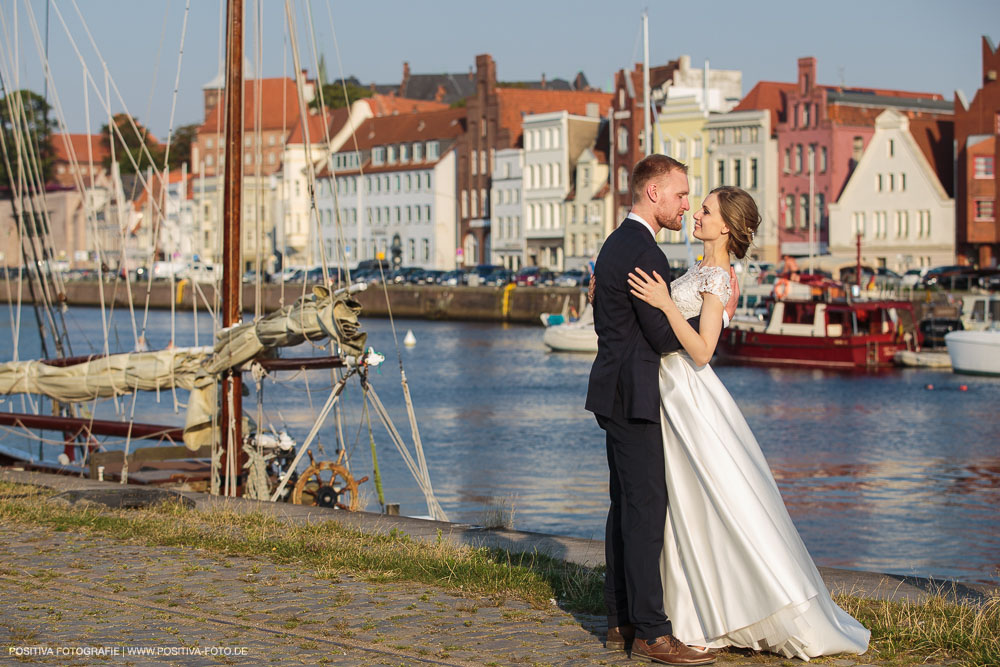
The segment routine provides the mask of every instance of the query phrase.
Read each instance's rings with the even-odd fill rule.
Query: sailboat
[[[201,484],[210,493],[275,501],[283,500],[345,510],[360,510],[358,484],[345,459],[346,447],[341,446],[336,461],[315,461],[310,449],[351,379],[360,383],[365,401],[383,425],[423,493],[431,518],[448,520],[433,492],[406,380],[402,373],[402,385],[415,448],[411,454],[370,382],[369,371],[380,366],[385,357],[366,346],[366,336],[358,319],[360,307],[352,295],[367,286],[318,287],[277,311],[248,322],[243,322],[241,262],[244,119],[243,0],[228,0],[226,22],[225,141],[220,328],[212,347],[179,348],[111,354],[106,341],[104,353],[75,358],[61,342],[68,340],[65,324],[56,329],[67,304],[59,299],[58,275],[40,271],[19,272],[18,280],[27,275],[37,322],[47,322],[58,344],[55,358],[0,363],[0,394],[42,396],[51,400],[52,414],[41,414],[41,401],[32,401],[33,410],[0,411],[0,425],[63,433],[64,451],[58,463],[0,456],[0,463],[15,463],[25,468],[67,472],[123,482]],[[268,373],[331,368],[335,381],[301,446],[288,435],[248,419],[242,406],[244,373],[251,373],[258,387]],[[114,399],[141,391],[169,391],[186,389],[188,396],[184,427],[138,423],[133,414],[121,421],[97,419],[85,407],[101,399]],[[23,176],[11,187],[26,266],[43,267],[49,258],[44,234],[28,232],[46,228],[36,219],[37,198],[44,198],[44,182],[29,183]],[[329,355],[280,359],[278,350],[308,341],[314,345],[329,340]],[[286,12],[297,73],[300,114],[306,116],[291,0],[286,0]],[[101,436],[126,439],[122,450],[102,451]],[[164,446],[132,449],[136,440],[152,440]],[[329,275],[328,257],[321,256],[324,275]],[[70,463],[78,453],[87,467]],[[116,123],[109,127],[124,142]],[[42,329],[43,355],[49,357]],[[311,464],[302,469],[307,454]]]

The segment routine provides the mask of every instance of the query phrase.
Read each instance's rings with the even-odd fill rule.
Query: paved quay
[[[149,665],[632,665],[623,652],[608,652],[602,648],[604,617],[568,613],[555,605],[541,610],[510,599],[500,605],[424,584],[374,582],[341,574],[327,578],[255,557],[232,557],[193,548],[151,547],[90,534],[0,523],[0,664]],[[183,493],[196,510],[227,509],[265,512],[290,522],[330,520],[368,532],[403,531],[415,539],[437,540],[438,534],[456,544],[497,546],[515,551],[537,551],[588,565],[602,561],[603,543],[593,541],[365,513],[350,513]],[[830,589],[885,599],[918,599],[940,589],[933,582],[853,571],[822,569]],[[42,486],[60,491],[107,498],[123,492],[118,484],[4,469],[0,480]],[[729,651],[720,655],[720,665],[792,664],[780,657]],[[988,589],[957,585],[949,593],[972,603],[982,599]],[[869,664],[863,656],[839,656],[821,661],[841,667]]]

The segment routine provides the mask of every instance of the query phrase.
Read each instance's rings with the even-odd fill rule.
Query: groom
[[[607,238],[596,261],[593,311],[599,349],[591,371],[586,404],[606,434],[611,503],[606,526],[606,561],[605,600],[608,611],[608,648],[622,648],[633,638],[632,657],[672,665],[702,665],[714,662],[712,654],[690,648],[672,636],[671,624],[664,613],[660,561],[667,507],[663,444],[660,425],[660,396],[658,378],[661,355],[682,348],[662,311],[630,295],[626,275],[637,266],[651,275],[655,270],[670,284],[670,264],[654,239],[660,229],[681,230],[684,213],[689,210],[687,166],[667,156],[653,154],[638,162],[633,169],[631,187],[633,206],[626,219]],[[726,308],[730,317],[736,307],[734,298]],[[697,330],[699,317],[689,320]]]

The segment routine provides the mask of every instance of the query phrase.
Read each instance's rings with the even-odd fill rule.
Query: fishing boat
[[[995,328],[981,331],[954,331],[945,335],[945,342],[954,372],[973,375],[1000,376],[1000,329]]]
[[[218,328],[212,346],[148,350],[133,316],[134,352],[111,353],[105,330],[104,353],[73,357],[63,315],[68,307],[57,273],[42,270],[53,258],[44,206],[45,184],[39,178],[9,178],[23,265],[40,269],[17,272],[16,294],[25,280],[39,330],[43,358],[0,363],[0,395],[29,397],[18,412],[9,399],[0,414],[0,424],[30,438],[34,433],[40,446],[61,446],[60,456],[17,459],[8,451],[0,455],[0,463],[80,474],[121,483],[180,484],[219,495],[292,502],[344,510],[359,510],[358,480],[351,473],[345,444],[339,440],[336,459],[316,461],[310,449],[322,428],[339,417],[339,403],[348,381],[359,381],[366,406],[381,422],[425,496],[428,514],[439,521],[448,519],[434,496],[404,373],[401,382],[415,450],[411,453],[370,382],[369,375],[385,358],[365,345],[367,337],[358,320],[360,306],[352,296],[365,286],[341,279],[337,266],[347,266],[345,257],[328,257],[319,249],[323,276],[338,275],[274,312],[244,320],[241,239],[258,237],[243,225],[245,147],[263,142],[244,129],[244,101],[255,94],[244,87],[244,0],[227,1],[225,77],[219,91],[225,130],[219,132],[215,144],[224,149],[221,245],[223,264],[221,284],[205,287],[219,296],[216,302],[204,299]],[[311,416],[309,433],[297,439],[261,420],[262,383],[285,371],[328,369],[333,382],[323,406]],[[184,426],[140,423],[135,410],[137,392],[185,392]],[[291,3],[286,3],[287,27],[295,67],[300,123],[308,128],[304,73],[301,67]],[[38,158],[8,151],[30,149],[32,128],[25,122],[14,127],[16,146],[2,146],[6,167]],[[306,174],[314,223],[320,224],[314,198],[316,173],[330,157],[311,158],[306,132]],[[167,182],[165,164],[135,173],[140,188],[152,192],[152,181]],[[325,353],[312,357],[281,358],[279,350],[308,342]],[[258,401],[257,418],[242,406],[244,376],[255,385]],[[144,308],[133,308],[129,271],[121,271],[130,311],[149,309],[149,281]],[[113,401],[117,419],[95,418],[99,403]],[[157,219],[163,218],[162,203],[149,197]],[[104,257],[108,249],[96,249],[102,267],[116,263]],[[131,410],[120,409],[122,396],[133,396]],[[385,508],[376,462],[375,471],[379,503]],[[158,235],[154,228],[149,252],[155,256]],[[104,281],[98,281],[102,306],[106,301]],[[45,440],[44,432],[59,434],[60,441]],[[256,241],[258,276],[262,243]],[[112,152],[112,175],[118,179],[118,169]],[[157,447],[137,447],[140,441],[152,441]],[[130,114],[122,115],[139,135]],[[18,105],[20,93],[5,98]],[[111,135],[124,142],[116,125]],[[86,160],[71,158],[76,169]],[[78,188],[84,191],[84,179],[78,176]],[[55,350],[46,347],[46,340],[55,341]],[[143,146],[150,165],[157,164]],[[65,130],[66,120],[60,113],[59,124]],[[120,182],[115,195],[122,201]],[[127,258],[123,243],[119,257]]]
[[[721,362],[842,369],[871,369],[891,366],[897,351],[920,348],[920,334],[915,326],[913,307],[910,302],[885,300],[868,301],[777,299],[772,302],[768,316],[764,322],[734,321],[721,335],[717,351]]]

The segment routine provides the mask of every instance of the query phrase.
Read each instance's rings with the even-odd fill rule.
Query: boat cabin
[[[890,334],[899,331],[913,334],[914,325],[912,309],[893,302],[837,302],[829,303],[814,301],[775,301],[764,333],[772,334],[836,338],[849,336]]]
[[[965,330],[983,330],[1000,326],[1000,294],[970,294],[962,297],[962,304],[960,317],[962,326]]]

